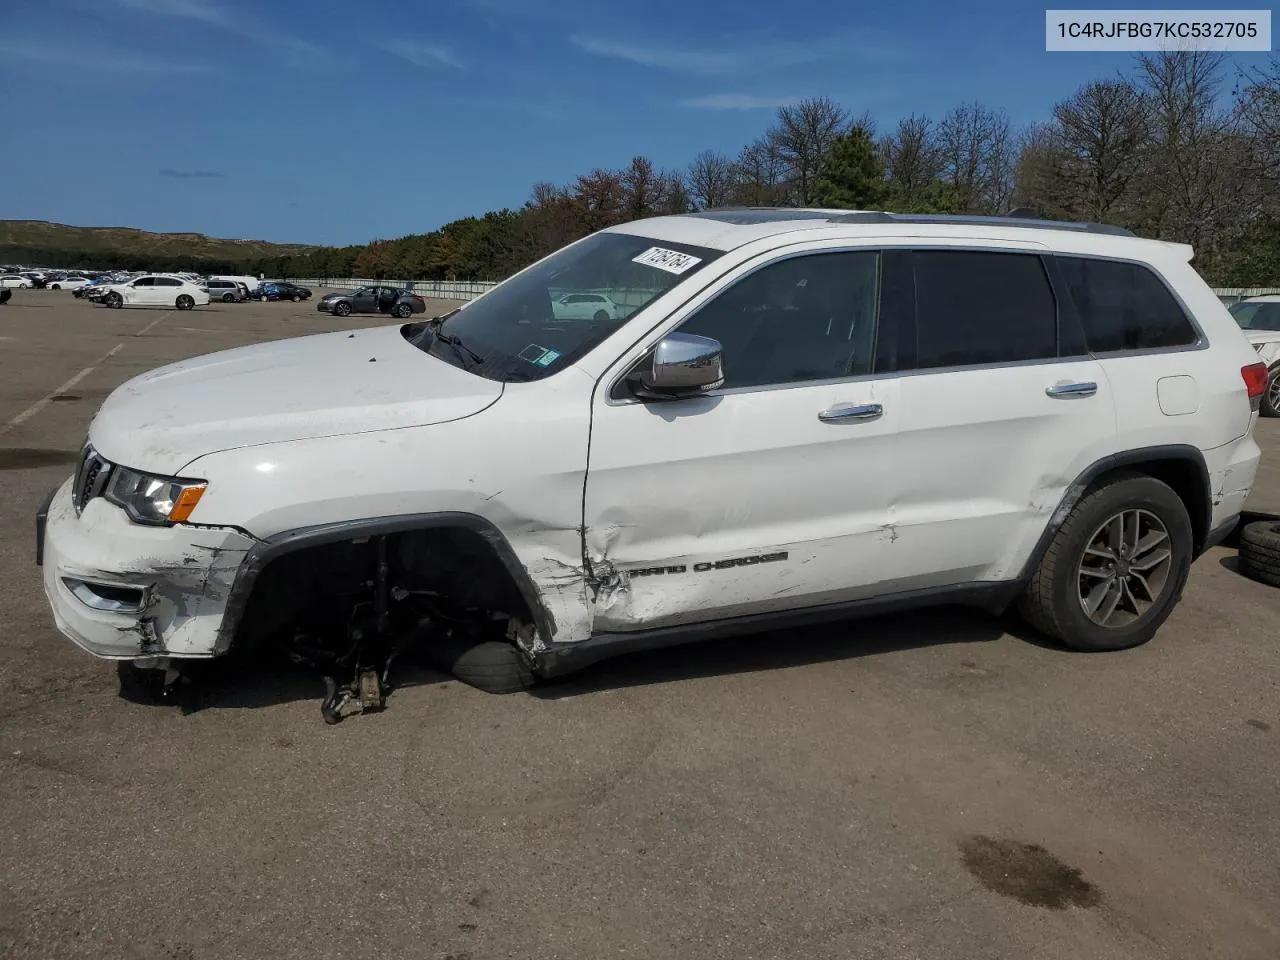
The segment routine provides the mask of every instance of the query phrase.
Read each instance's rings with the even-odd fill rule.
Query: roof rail
[[[1049,220],[1026,215],[1024,207],[1002,215],[904,214],[875,211],[857,211],[831,217],[830,221],[834,223],[888,223],[944,225],[948,224],[965,225],[979,225],[1049,230],[1064,230],[1096,234],[1132,237],[1137,236],[1130,230],[1119,226],[1098,223]]]

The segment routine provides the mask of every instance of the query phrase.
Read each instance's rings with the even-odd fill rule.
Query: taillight
[[[1268,383],[1268,369],[1265,363],[1260,362],[1241,367],[1241,374],[1246,386],[1247,392],[1253,410],[1259,409],[1260,400],[1266,391]]]
[[[422,297],[414,295],[414,299],[417,303],[424,304],[424,300]]]

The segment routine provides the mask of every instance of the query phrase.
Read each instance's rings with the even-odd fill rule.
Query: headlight
[[[155,477],[117,466],[103,494],[105,499],[123,508],[135,522],[156,525],[165,525],[187,521],[208,485],[205,481]]]

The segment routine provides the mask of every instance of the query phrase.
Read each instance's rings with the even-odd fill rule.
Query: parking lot
[[[1124,653],[1084,655],[1048,646],[1012,622],[949,608],[624,657],[530,694],[495,697],[414,668],[381,713],[324,726],[317,677],[287,670],[217,678],[185,707],[140,705],[117,697],[116,673],[55,632],[33,560],[35,512],[45,493],[69,474],[93,411],[122,380],[169,361],[242,344],[381,322],[378,318],[331,319],[307,303],[216,304],[189,312],[96,308],[62,292],[18,290],[0,314],[0,687],[0,952],[2,957],[266,958],[837,958],[1272,958],[1280,948],[1280,592],[1237,575],[1232,548],[1216,548],[1196,563],[1181,605],[1153,643]],[[1280,513],[1280,420],[1258,428],[1265,454],[1250,508]],[[429,301],[428,316],[457,305]]]

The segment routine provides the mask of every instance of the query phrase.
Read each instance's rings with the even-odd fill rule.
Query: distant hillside
[[[78,227],[43,221],[21,220],[0,220],[0,263],[61,267],[144,269],[184,268],[219,269],[258,264],[266,265],[321,250],[315,245],[279,244],[262,241],[212,238],[199,233],[158,233],[123,227]]]

